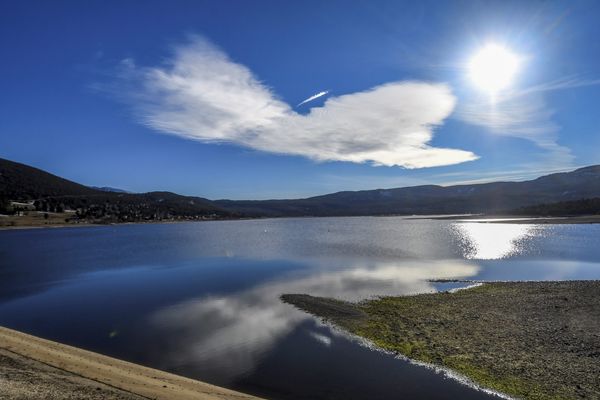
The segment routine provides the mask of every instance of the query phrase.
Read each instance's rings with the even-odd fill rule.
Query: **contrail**
[[[296,107],[298,107],[306,103],[314,100],[328,94],[329,92],[329,90],[325,90],[327,91],[322,91],[306,99],[299,103]]]

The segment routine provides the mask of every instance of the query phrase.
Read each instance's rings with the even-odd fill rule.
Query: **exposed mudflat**
[[[524,399],[600,399],[600,281],[564,281],[560,282],[508,282],[488,283],[467,290],[411,296],[391,297],[352,303],[303,295],[282,295],[283,300],[359,336],[366,338],[382,349],[402,354],[410,358],[452,369],[466,376],[482,386]]]

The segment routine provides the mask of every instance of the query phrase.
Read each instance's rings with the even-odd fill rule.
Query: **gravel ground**
[[[488,283],[471,289],[448,293],[423,294],[414,296],[388,297],[356,303],[350,303],[302,295],[283,295],[283,300],[371,341],[379,347],[422,361],[453,369],[482,385],[520,398],[540,400],[553,399],[600,399],[600,281],[564,281],[560,282],[532,282]]]

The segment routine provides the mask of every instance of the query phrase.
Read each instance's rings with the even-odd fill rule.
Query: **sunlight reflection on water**
[[[524,224],[481,223],[477,222],[469,223],[456,223],[455,228],[462,241],[465,248],[465,258],[470,259],[490,260],[506,258],[520,253],[526,245],[526,241],[534,236],[538,236],[543,234],[544,227],[536,225]]]

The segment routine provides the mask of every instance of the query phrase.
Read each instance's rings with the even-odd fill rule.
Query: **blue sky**
[[[29,164],[85,184],[118,187],[134,191],[166,190],[211,198],[278,198],[301,197],[337,191],[508,179],[525,179],[549,172],[600,163],[600,40],[600,3],[593,1],[453,1],[328,1],[274,2],[264,1],[48,1],[4,2],[0,6],[0,72],[0,157]],[[473,83],[470,60],[492,43],[512,52],[520,65],[508,86],[492,94]],[[327,94],[298,107],[301,101],[326,90]]]

